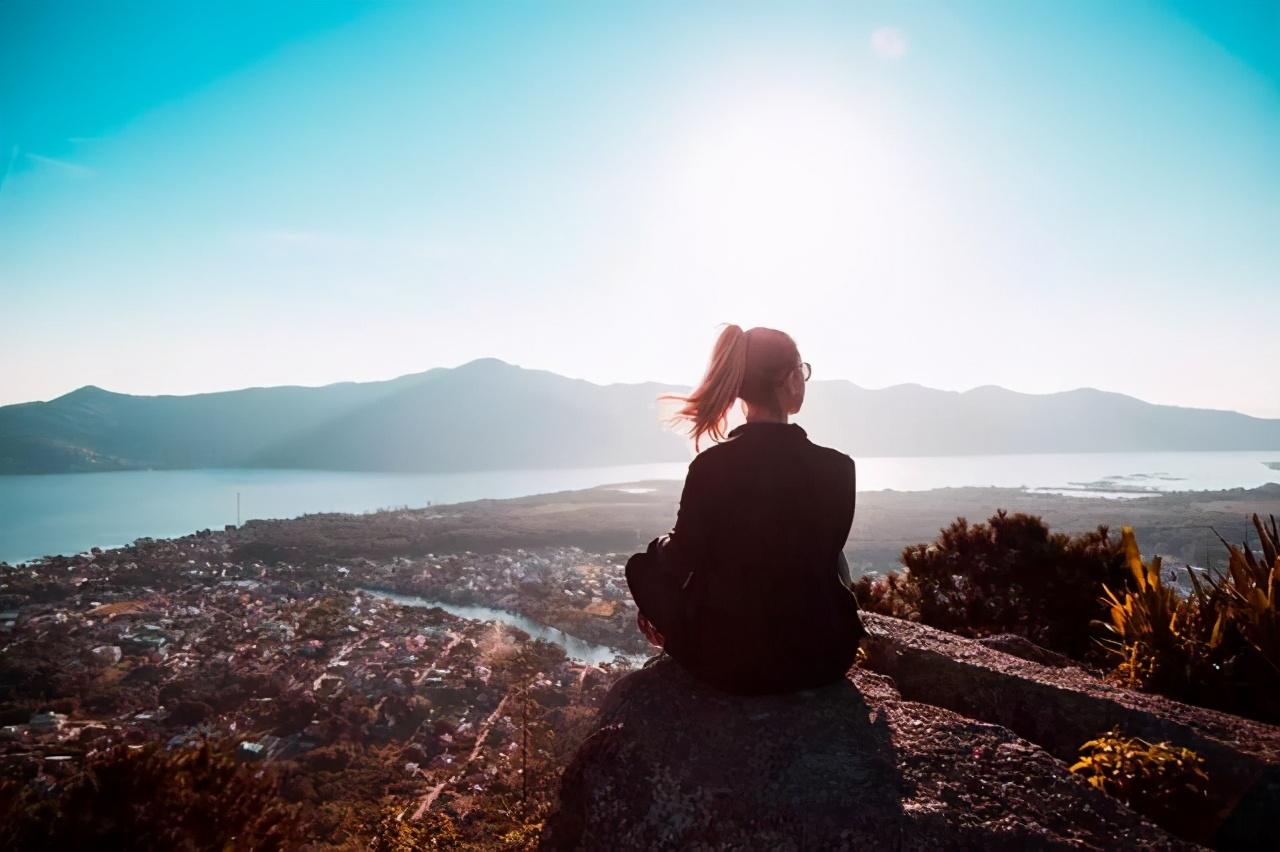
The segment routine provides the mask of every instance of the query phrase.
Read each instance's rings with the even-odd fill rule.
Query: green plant
[[[1106,625],[1118,639],[1103,643],[1121,658],[1115,672],[1129,687],[1156,688],[1179,682],[1195,653],[1193,637],[1182,628],[1187,616],[1176,589],[1163,583],[1161,571],[1161,559],[1158,555],[1143,563],[1133,527],[1122,528],[1122,546],[1126,566],[1131,576],[1130,587],[1118,593],[1103,583],[1103,601],[1109,608],[1110,623]]]
[[[921,622],[962,635],[977,636],[1015,632],[1043,646],[1081,659],[1095,650],[1090,623],[1106,614],[1098,600],[1104,582],[1119,586],[1125,574],[1123,551],[1104,526],[1080,536],[1052,532],[1040,517],[1001,510],[983,523],[970,524],[962,517],[943,530],[934,542],[906,547],[900,557],[906,573],[873,580],[864,579],[855,584],[855,593],[865,609]]]
[[[1122,539],[1131,580],[1122,593],[1105,586],[1103,600],[1110,612],[1106,627],[1115,638],[1101,642],[1117,659],[1114,675],[1125,684],[1268,721],[1280,720],[1280,610],[1275,599],[1280,578],[1276,522],[1272,517],[1269,529],[1256,515],[1252,518],[1262,546],[1262,559],[1249,549],[1224,542],[1229,552],[1228,570],[1201,578],[1191,572],[1192,594],[1186,598],[1162,581],[1160,557],[1143,562],[1132,529],[1126,527]]]
[[[1252,523],[1258,534],[1262,555],[1261,560],[1247,547],[1235,546],[1218,536],[1229,551],[1227,572],[1216,576],[1210,575],[1203,585],[1192,573],[1196,596],[1213,623],[1211,638],[1222,637],[1230,626],[1243,643],[1256,652],[1258,659],[1276,675],[1280,675],[1280,601],[1276,600],[1280,587],[1280,531],[1275,516],[1270,516],[1269,528],[1255,512],[1252,516]]]
[[[1203,832],[1208,820],[1207,790],[1209,782],[1203,759],[1192,750],[1165,742],[1151,743],[1140,738],[1123,736],[1120,731],[1115,729],[1080,746],[1080,759],[1069,769],[1096,788],[1112,796],[1161,825],[1182,836],[1195,837]]]

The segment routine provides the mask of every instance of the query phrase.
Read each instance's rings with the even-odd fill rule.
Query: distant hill
[[[150,468],[265,467],[391,471],[444,471],[591,466],[688,460],[688,442],[660,426],[657,394],[686,389],[654,383],[600,385],[484,358],[455,368],[439,368],[382,382],[336,384],[317,388],[274,387],[185,396],[136,397],[87,386],[53,400],[0,407],[0,473],[14,474]],[[800,421],[814,440],[859,455],[945,455],[1047,452],[1280,449],[1280,420],[1264,420],[1232,412],[1153,405],[1127,396],[1087,389],[1035,396],[987,386],[958,394],[909,384],[872,391],[845,381],[812,382]]]
[[[798,422],[812,421],[811,437],[819,442],[856,447],[863,455],[950,455],[1055,452],[1226,450],[1280,450],[1280,420],[1254,418],[1236,412],[1150,404],[1122,394],[1086,388],[1049,394],[1024,394],[989,385],[962,392],[941,391],[912,384],[869,391],[846,381],[821,382],[807,400]]]

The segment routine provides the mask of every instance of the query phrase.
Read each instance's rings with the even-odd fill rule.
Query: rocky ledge
[[[832,686],[787,695],[743,697],[720,693],[692,680],[674,661],[660,657],[617,683],[605,699],[594,732],[580,748],[562,779],[558,809],[547,822],[542,847],[549,849],[1013,849],[1096,848],[1191,849],[1202,843],[1225,848],[1277,848],[1274,809],[1280,805],[1280,729],[1109,686],[1077,668],[1036,662],[919,625],[873,616],[866,620],[876,639],[866,664]],[[1067,771],[1078,745],[1116,725],[1129,735],[1184,744],[1204,756],[1210,776],[1222,781],[1193,836],[1176,837]]]

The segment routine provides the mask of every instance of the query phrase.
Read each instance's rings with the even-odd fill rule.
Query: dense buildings
[[[405,607],[358,589],[377,587],[518,610],[620,645],[625,606],[618,566],[605,557],[565,548],[478,555],[465,552],[383,562],[360,559],[310,566],[237,560],[233,533],[206,533],[173,541],[139,541],[134,547],[2,569],[0,595],[5,639],[0,664],[0,779],[53,795],[97,756],[117,747],[183,749],[210,739],[245,763],[268,767],[280,777],[280,797],[308,813],[304,829],[314,842],[355,843],[369,813],[386,811],[408,822],[446,820],[465,837],[497,831],[492,821],[536,822],[560,766],[625,661],[594,666],[567,658],[560,648],[497,622],[460,619],[436,608]],[[505,801],[505,817],[491,806]]]

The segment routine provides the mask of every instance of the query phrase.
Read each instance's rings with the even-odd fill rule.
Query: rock
[[[1041,647],[1025,637],[1015,634],[1001,634],[975,640],[984,646],[1026,660],[1055,668],[1082,667],[1080,663],[1066,656]]]
[[[594,732],[581,746],[563,777],[557,809],[548,821],[541,845],[546,849],[863,849],[1192,848],[1070,774],[1061,761],[1002,727],[969,720],[945,709],[902,700],[888,678],[855,668],[847,680],[821,689],[774,696],[734,697],[697,683],[669,658],[660,658],[615,684],[604,700]]]
[[[1191,749],[1204,758],[1209,784],[1211,810],[1197,839],[1222,848],[1280,848],[1280,822],[1273,818],[1280,809],[1280,728],[1112,685],[1075,668],[1051,667],[997,651],[981,643],[926,626],[864,612],[864,623],[873,636],[867,666],[892,678],[904,698],[947,708],[970,718],[1003,726],[1065,761],[1075,761],[1081,744],[1117,726],[1124,734],[1153,742],[1166,741]]]

